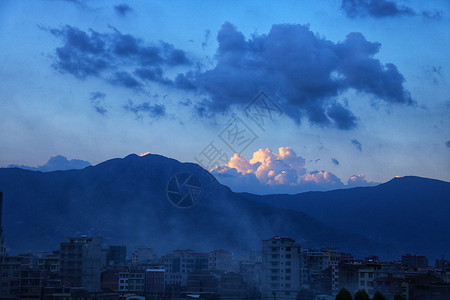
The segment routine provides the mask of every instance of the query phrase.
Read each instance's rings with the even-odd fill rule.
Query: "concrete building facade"
[[[262,298],[267,299],[275,297],[286,299],[296,299],[297,294],[300,289],[300,264],[301,246],[292,239],[275,236],[275,237],[267,240],[263,240],[262,245]]]

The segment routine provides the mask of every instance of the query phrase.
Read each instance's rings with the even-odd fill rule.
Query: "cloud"
[[[447,141],[445,144],[447,148],[450,148],[450,141]]]
[[[131,7],[126,4],[119,4],[121,5],[114,6],[114,9],[117,14],[121,16],[125,16],[133,10]]]
[[[227,164],[218,166],[210,172],[222,183],[225,184],[238,191],[248,191],[256,193],[296,193],[311,190],[324,190],[345,187],[340,179],[330,172],[324,171],[319,171],[307,172],[305,168],[305,159],[297,155],[291,147],[280,147],[277,153],[269,149],[260,149],[253,153],[253,157],[249,160],[237,153],[231,158]]]
[[[54,66],[59,72],[71,74],[80,79],[84,79],[88,77],[97,77],[102,78],[113,84],[119,84],[124,87],[134,89],[150,81],[162,82],[164,69],[172,67],[192,64],[185,52],[164,41],[152,44],[147,44],[142,40],[129,34],[123,34],[111,26],[112,32],[102,33],[92,30],[84,31],[72,26],[67,25],[59,29],[46,29],[64,44],[56,49]],[[153,78],[149,73],[154,72]]]
[[[434,10],[433,11],[427,10],[422,12],[422,16],[425,18],[433,20],[441,20],[443,17],[443,13],[442,11]]]
[[[164,78],[163,71],[161,67],[148,67],[146,68],[140,68],[135,70],[135,74],[142,80],[145,82],[152,82],[150,81],[161,83],[167,85],[171,85],[173,84],[171,80],[166,78]]]
[[[129,100],[127,104],[122,107],[127,111],[134,113],[136,116],[136,118],[142,118],[144,113],[150,117],[154,118],[158,118],[166,115],[165,106],[159,104],[151,105],[150,102],[144,102],[140,104],[134,104],[132,100]]]
[[[362,152],[362,144],[356,139],[352,139],[351,142],[358,150]]]
[[[404,16],[412,16],[416,15],[415,11],[407,6],[403,6],[397,5],[394,1],[384,0],[342,0],[341,7],[347,17],[352,18],[370,16],[368,17],[379,18],[391,17]]]
[[[113,76],[110,80],[112,84],[120,85],[128,88],[137,89],[141,87],[141,83],[137,81],[134,77],[127,72],[123,71],[119,71],[121,72],[115,72]]]
[[[47,172],[59,170],[82,169],[92,165],[88,162],[83,160],[75,159],[68,160],[66,157],[59,155],[52,157],[48,160],[46,164],[37,167],[33,167],[21,165],[9,165],[8,168],[13,168],[15,167],[34,171],[38,171]]]
[[[331,158],[332,163],[338,166],[340,164],[338,160],[334,158]]]
[[[380,183],[372,182],[368,182],[365,176],[365,174],[361,174],[357,175],[353,175],[349,178],[347,182],[347,186],[351,187],[355,187],[372,186],[379,184]]]
[[[205,30],[204,42],[203,40],[202,44],[202,48],[204,51],[210,42],[211,32],[210,30]]]
[[[106,94],[101,92],[92,92],[90,95],[92,96],[89,98],[90,102],[93,106],[96,111],[97,112],[102,115],[105,115],[107,112],[106,106],[104,104],[104,100],[106,96]]]
[[[349,33],[343,42],[335,43],[311,32],[308,26],[289,24],[273,25],[268,34],[254,35],[248,39],[232,24],[227,22],[221,28],[217,37],[219,47],[215,56],[217,61],[214,68],[204,71],[193,71],[177,77],[177,87],[181,88],[186,87],[206,96],[200,106],[213,113],[225,112],[233,106],[245,106],[260,90],[267,90],[277,97],[277,101],[290,118],[299,124],[302,118],[306,118],[315,125],[336,127],[342,129],[353,129],[357,124],[357,117],[347,107],[335,100],[338,95],[352,88],[359,92],[372,95],[389,103],[412,104],[413,102],[408,91],[403,86],[405,79],[393,63],[384,64],[374,57],[380,49],[380,43],[367,41],[361,33]]]
[[[342,0],[341,7],[347,17],[351,18],[366,17],[378,18],[378,19],[390,17],[397,17],[406,16],[411,17],[421,15],[426,19],[437,20],[441,20],[443,16],[443,12],[439,10],[425,10],[418,13],[408,6],[398,5],[395,1],[385,0]]]

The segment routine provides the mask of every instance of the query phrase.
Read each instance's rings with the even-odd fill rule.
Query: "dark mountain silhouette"
[[[244,198],[264,203],[268,203],[281,208],[293,209],[305,212],[313,217],[334,227],[345,231],[363,235],[371,240],[393,246],[393,250],[401,251],[393,254],[411,253],[424,254],[436,259],[443,255],[450,257],[450,183],[437,180],[410,176],[393,178],[392,180],[374,187],[364,187],[322,192],[311,192],[293,195],[272,195],[258,196],[244,193],[240,195]]]
[[[326,212],[318,213],[320,208],[304,212],[288,208],[276,207],[265,202],[277,205],[290,202],[289,197],[308,197],[312,195],[328,195],[324,193],[308,193],[291,196],[282,195],[260,196],[233,193],[228,187],[219,184],[211,175],[196,164],[184,163],[158,155],[148,155],[141,157],[133,154],[121,159],[114,159],[80,170],[42,172],[11,168],[0,169],[0,190],[4,193],[3,224],[6,243],[12,253],[34,250],[58,249],[59,243],[68,237],[83,234],[102,236],[105,244],[126,244],[130,252],[138,247],[152,247],[162,254],[178,248],[191,248],[201,251],[223,248],[239,252],[261,248],[261,240],[277,235],[292,237],[306,247],[336,246],[360,256],[376,253],[382,256],[400,253],[402,244],[393,239],[395,227],[385,239],[362,230],[358,232],[352,226],[367,228],[365,223],[373,219],[387,224],[383,226],[402,224],[402,215],[398,210],[396,222],[390,223],[383,215],[365,220],[365,214],[352,216],[352,220],[341,221],[348,226],[341,225],[334,219],[327,220]],[[395,208],[408,204],[408,188],[393,182],[378,187],[335,191],[326,193],[342,192],[340,198],[333,196],[334,206],[323,205],[323,210],[339,209],[344,219],[353,212],[363,211],[363,203],[348,202],[347,198],[358,197],[352,194],[359,190],[374,203],[367,201],[367,210],[379,213],[380,209],[372,210],[378,205],[378,188],[389,187],[387,192],[396,195],[399,203]],[[198,178],[203,188],[202,197],[197,205],[186,209],[177,208],[168,201],[166,192],[169,179],[182,172],[189,172]],[[443,234],[449,223],[437,218],[432,221],[431,210],[422,210],[424,226],[436,229],[435,234]],[[448,248],[448,234],[439,244],[429,245],[435,250]],[[433,208],[439,201],[433,198],[424,205],[415,200],[410,203],[412,212],[414,205],[426,206],[429,202]],[[427,248],[422,245],[411,245],[413,251]],[[449,195],[447,187],[439,195]],[[418,179],[417,187],[426,180]]]

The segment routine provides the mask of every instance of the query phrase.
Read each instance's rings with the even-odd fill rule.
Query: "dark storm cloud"
[[[331,158],[332,163],[336,165],[339,165],[340,164],[338,160],[334,158]]]
[[[123,106],[124,109],[135,114],[137,118],[142,118],[144,113],[145,114],[153,118],[157,118],[160,117],[165,116],[166,112],[165,110],[165,106],[159,104],[151,105],[150,102],[144,102],[140,104],[134,104],[132,100],[129,100],[127,104]]]
[[[342,0],[341,8],[349,18],[363,17],[370,16],[368,17],[380,18],[402,16],[412,16],[416,15],[415,11],[409,7],[398,5],[394,1],[384,0]]]
[[[350,129],[355,127],[357,118],[354,114],[335,100],[340,93],[352,88],[360,92],[373,95],[389,103],[411,104],[413,102],[408,92],[403,86],[404,78],[393,64],[384,64],[373,57],[380,49],[381,44],[367,41],[361,33],[350,33],[343,42],[335,43],[319,36],[310,31],[308,26],[286,24],[274,25],[267,35],[254,35],[248,40],[230,23],[225,23],[219,32],[217,38],[219,45],[216,55],[217,63],[213,69],[202,72],[195,72],[177,77],[176,86],[190,88],[208,96],[202,103],[198,111],[224,112],[234,105],[245,105],[261,90],[269,90],[277,99],[290,118],[299,123],[302,117],[307,117],[311,123],[323,126],[332,126],[342,129]]]
[[[362,151],[362,144],[356,139],[352,139],[351,142],[359,151]]]
[[[96,112],[102,115],[105,115],[107,112],[107,110],[104,104],[104,100],[106,96],[106,94],[101,92],[92,92],[90,95],[92,96],[89,98],[90,102],[93,106]]]
[[[84,31],[72,26],[67,25],[60,29],[50,29],[49,31],[63,42],[62,46],[56,49],[56,60],[54,64],[55,68],[61,72],[67,72],[81,79],[91,76],[106,78],[109,82],[118,83],[126,87],[135,88],[142,84],[128,72],[132,69],[139,70],[142,76],[142,68],[157,70],[157,76],[163,79],[163,67],[170,67],[182,65],[188,65],[191,63],[183,50],[177,49],[172,45],[162,41],[156,44],[148,45],[142,40],[129,34],[123,34],[115,28],[111,27],[113,33],[102,33],[92,30]]]
[[[113,7],[116,13],[122,16],[124,16],[131,12],[132,10],[132,8],[126,4],[121,4]]]

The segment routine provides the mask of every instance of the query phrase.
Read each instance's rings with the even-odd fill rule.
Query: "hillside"
[[[349,234],[319,221],[305,213],[244,199],[216,181],[211,175],[196,164],[184,163],[158,155],[148,155],[141,157],[133,154],[121,159],[114,159],[79,170],[46,172],[32,171],[15,168],[0,169],[0,191],[4,192],[3,219],[4,234],[10,252],[15,253],[33,250],[43,250],[58,249],[59,243],[68,237],[83,234],[102,236],[105,244],[126,244],[130,252],[138,247],[154,247],[160,255],[178,248],[192,248],[200,251],[222,248],[240,252],[261,248],[261,240],[277,235],[292,237],[307,247],[317,247],[333,245],[360,255],[365,255],[376,252],[382,254],[383,246],[357,234]],[[203,193],[198,204],[188,209],[177,208],[168,201],[166,191],[170,178],[181,172],[188,172],[195,175],[201,182]]]
[[[374,241],[390,245],[399,250],[398,255],[408,252],[424,254],[434,258],[450,255],[450,183],[431,179],[410,176],[408,177],[395,178],[388,182],[374,187],[365,187],[323,192],[311,192],[294,195],[272,195],[260,196],[242,193],[243,198],[264,203],[269,203],[278,207],[302,211],[327,224],[342,230],[363,235]]]

